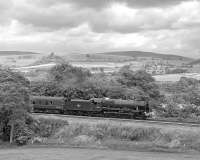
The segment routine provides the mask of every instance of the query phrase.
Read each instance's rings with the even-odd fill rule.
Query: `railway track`
[[[71,122],[83,122],[85,120],[86,122],[99,121],[110,121],[119,122],[136,123],[153,124],[164,125],[179,126],[196,127],[200,127],[200,123],[184,122],[169,121],[159,120],[149,119],[145,120],[131,119],[122,119],[116,118],[98,117],[80,116],[73,115],[69,115],[53,114],[34,113],[32,113],[32,114],[33,116],[47,118],[47,117],[54,118],[63,118]]]

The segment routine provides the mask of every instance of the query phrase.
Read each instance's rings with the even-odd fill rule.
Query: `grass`
[[[34,134],[29,142],[29,146],[37,146],[38,144],[43,146],[72,147],[106,148],[117,149],[133,150],[160,151],[187,151],[191,150],[200,151],[200,128],[196,127],[189,127],[164,125],[152,125],[141,123],[127,122],[103,121],[99,121],[92,123],[82,121],[78,121],[62,119],[55,119],[51,117],[47,118],[40,118],[35,119],[35,123],[33,126]],[[3,146],[6,144],[0,141],[0,145]]]
[[[58,129],[64,127],[62,126],[68,125],[68,122],[64,120],[56,119],[47,119],[41,118],[37,120],[36,120],[33,126],[33,130],[35,134],[36,135],[42,137],[48,137],[54,134],[55,134]]]
[[[74,124],[65,125],[57,129],[51,136],[47,137],[43,137],[42,144],[50,145],[63,145],[77,147],[88,147],[103,148],[122,149],[133,150],[138,149],[152,151],[161,151],[165,150],[170,151],[172,150],[177,151],[184,151],[191,150],[200,151],[200,139],[199,130],[191,130],[173,129],[175,128],[170,129],[155,127],[148,127],[128,126],[118,125],[110,123],[83,124],[79,123],[72,123]]]

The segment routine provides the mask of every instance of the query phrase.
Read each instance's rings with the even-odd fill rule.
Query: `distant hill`
[[[196,59],[198,60],[195,60],[189,63],[189,65],[193,65],[200,64],[200,59]]]
[[[53,53],[50,54],[46,56],[44,56],[32,64],[33,65],[39,65],[51,63],[57,63],[55,64],[65,63],[66,62],[62,57],[58,56]]]
[[[194,59],[186,57],[176,55],[162,54],[151,52],[135,51],[118,51],[116,52],[110,52],[96,53],[99,54],[112,55],[123,56],[138,57],[146,57],[159,58],[167,60],[176,60],[191,61]]]
[[[33,52],[19,51],[0,51],[0,56],[4,56],[15,55],[39,55],[40,53]]]

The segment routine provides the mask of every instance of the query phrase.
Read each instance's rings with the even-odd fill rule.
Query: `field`
[[[193,78],[199,80],[200,80],[200,74],[198,73],[184,73],[182,74],[172,74],[160,75],[152,76],[154,77],[156,81],[163,82],[175,82],[179,81],[181,77]]]
[[[196,153],[191,154],[181,153],[169,153],[149,152],[127,151],[123,151],[103,150],[89,149],[85,149],[71,148],[73,149],[65,148],[20,148],[18,149],[4,149],[0,150],[0,159],[3,160],[56,160],[162,160],[195,160],[200,159],[200,155]]]
[[[72,147],[101,148],[105,148],[121,150],[132,150],[172,152],[189,151],[200,151],[200,134],[199,136],[200,128],[198,127],[179,126],[167,125],[163,125],[139,123],[130,122],[108,121],[107,120],[97,121],[79,119],[75,120],[69,119],[51,117],[38,117],[34,118],[38,120],[42,119],[46,121],[45,124],[49,119],[48,125],[45,125],[45,128],[41,129],[39,134],[32,140],[32,144],[37,146],[38,145],[56,146],[54,145]],[[53,133],[51,130],[50,123],[56,121],[67,121],[67,124],[55,130],[55,126]],[[49,130],[49,132],[54,134],[44,134],[44,130]],[[49,136],[42,136],[40,135],[51,135]]]

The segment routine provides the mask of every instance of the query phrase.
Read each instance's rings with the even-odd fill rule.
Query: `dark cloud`
[[[187,18],[187,21],[179,22],[179,19],[185,19],[187,15],[182,16],[184,9],[178,10],[175,8],[148,8],[134,9],[129,7],[125,5],[116,5],[106,8],[99,10],[95,10],[91,8],[78,8],[73,5],[70,5],[69,2],[78,4],[79,6],[83,5],[93,7],[97,6],[101,6],[106,3],[108,4],[111,0],[100,0],[98,2],[95,0],[77,0],[72,2],[72,0],[53,0],[43,1],[35,0],[35,6],[31,3],[27,3],[23,5],[16,6],[13,18],[17,19],[21,23],[31,25],[37,30],[46,32],[59,30],[59,29],[63,28],[67,29],[71,28],[75,28],[83,24],[88,24],[89,26],[94,32],[99,33],[115,32],[122,33],[134,33],[143,31],[162,30],[169,30],[180,29],[188,27],[199,27],[199,20],[193,21],[194,18]],[[150,6],[150,4],[160,5],[161,0],[139,0],[136,5],[146,6]],[[169,4],[181,2],[181,0],[166,0],[162,3]],[[119,2],[125,2],[130,3],[132,6],[136,0],[122,0]],[[113,2],[117,2],[120,0],[112,0]],[[187,4],[183,6],[187,8]],[[38,5],[42,3],[42,6]],[[48,7],[44,6],[48,5]]]
[[[104,7],[109,4],[113,2],[113,0],[35,0],[30,3],[32,3],[36,5],[42,6],[45,7],[50,7],[55,5],[66,4],[71,4],[79,7],[94,8],[100,8]]]
[[[103,9],[99,11],[93,10],[95,9],[85,8],[79,9],[68,4],[62,5],[57,5],[50,7],[46,8],[35,6],[28,4],[16,7],[14,12],[13,17],[23,24],[28,24],[33,26],[37,29],[47,31],[57,30],[61,28],[73,28],[85,23],[89,24],[93,31],[98,33],[113,32],[128,33],[137,32],[143,30],[149,30],[169,28],[171,23],[175,20],[172,18],[169,19],[162,16],[162,14],[150,9],[146,10],[137,11],[136,15],[129,9],[125,6],[120,7],[116,9],[110,8]],[[121,10],[127,10],[126,13],[121,13]],[[126,19],[130,19],[127,22]],[[118,15],[120,12],[121,16]]]
[[[185,1],[192,1],[190,0],[35,0],[31,3],[33,3],[45,6],[50,6],[58,4],[69,3],[82,8],[82,7],[98,9],[99,8],[103,8],[110,5],[110,4],[117,3],[126,3],[128,6],[136,8],[157,7],[164,7],[178,4]]]
[[[121,0],[125,2],[130,6],[133,7],[164,7],[178,4],[185,1],[192,1],[190,0]],[[120,0],[119,1],[120,3]]]
[[[57,30],[61,28],[72,28],[78,26],[86,21],[87,18],[90,14],[90,10],[75,10],[72,8],[68,6],[63,6],[48,8],[38,8],[30,5],[22,8],[20,7],[16,9],[16,11],[13,16],[16,19],[20,22],[24,24],[29,24],[39,29],[44,28],[45,31]]]

